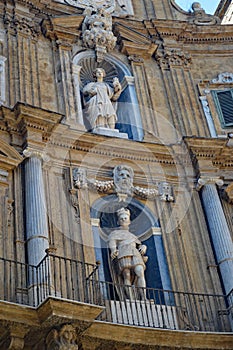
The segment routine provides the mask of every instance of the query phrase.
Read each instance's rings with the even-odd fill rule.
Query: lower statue
[[[130,219],[130,210],[122,208],[117,211],[119,229],[112,231],[108,239],[108,244],[111,254],[111,266],[113,274],[115,277],[115,281],[128,287],[125,290],[125,294],[127,298],[134,299],[140,298],[145,299],[145,290],[146,284],[144,272],[146,268],[145,264],[148,258],[145,254],[147,249],[136,236],[129,231]]]

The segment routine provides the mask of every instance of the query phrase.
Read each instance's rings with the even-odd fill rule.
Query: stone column
[[[230,293],[233,288],[233,243],[231,237],[231,235],[225,216],[217,190],[216,185],[221,186],[223,185],[223,181],[220,179],[198,179],[198,190],[203,186],[202,191],[202,197],[204,209],[206,216],[212,241],[214,247],[216,258],[220,271],[226,294]]]
[[[43,177],[42,170],[42,154],[38,152],[26,150],[25,149],[24,154],[27,158],[25,165],[25,197],[26,233],[27,249],[28,259],[28,263],[32,265],[37,266],[46,254],[45,250],[49,248],[48,230],[46,206]]]

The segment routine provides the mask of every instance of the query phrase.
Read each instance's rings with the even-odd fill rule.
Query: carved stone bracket
[[[187,52],[183,52],[182,50],[172,49],[168,48],[170,49],[166,49],[163,51],[157,51],[155,57],[159,64],[161,68],[166,69],[168,69],[172,67],[180,67],[189,68],[192,62],[192,60],[191,55]]]
[[[161,182],[157,184],[152,188],[147,188],[133,185],[133,171],[131,167],[124,165],[119,165],[114,168],[113,173],[114,179],[107,181],[101,181],[87,178],[85,169],[77,168],[73,169],[73,180],[74,188],[79,189],[83,189],[88,188],[96,191],[102,193],[110,194],[111,193],[116,193],[118,197],[119,201],[125,201],[128,196],[136,196],[143,199],[154,199],[157,197],[159,197],[161,201],[170,202],[174,201],[174,197],[172,194],[172,189],[171,185],[166,182]],[[70,191],[73,196],[75,189]]]
[[[134,55],[130,55],[129,54],[128,59],[130,62],[139,63],[144,63],[144,59],[140,56],[136,54],[132,54]]]
[[[62,326],[60,330],[54,329],[51,330],[46,339],[47,349],[48,350],[78,350],[77,338],[77,334],[75,329],[72,325],[68,324]]]

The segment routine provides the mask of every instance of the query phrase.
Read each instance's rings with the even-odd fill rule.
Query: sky
[[[215,11],[217,7],[220,2],[220,0],[199,0],[198,2],[200,3],[202,7],[206,12],[206,13],[210,14],[214,14]],[[194,1],[186,0],[176,0],[176,3],[183,9],[187,11],[191,9],[191,6]]]

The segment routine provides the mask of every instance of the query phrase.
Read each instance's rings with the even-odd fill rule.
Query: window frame
[[[228,123],[226,123],[222,110],[222,108],[219,100],[218,93],[225,92],[230,92],[232,97],[232,103],[233,101],[233,88],[226,88],[228,89],[223,89],[211,90],[212,97],[213,97],[217,112],[221,125],[222,128],[232,128],[233,126],[233,113],[232,116],[232,122]]]

